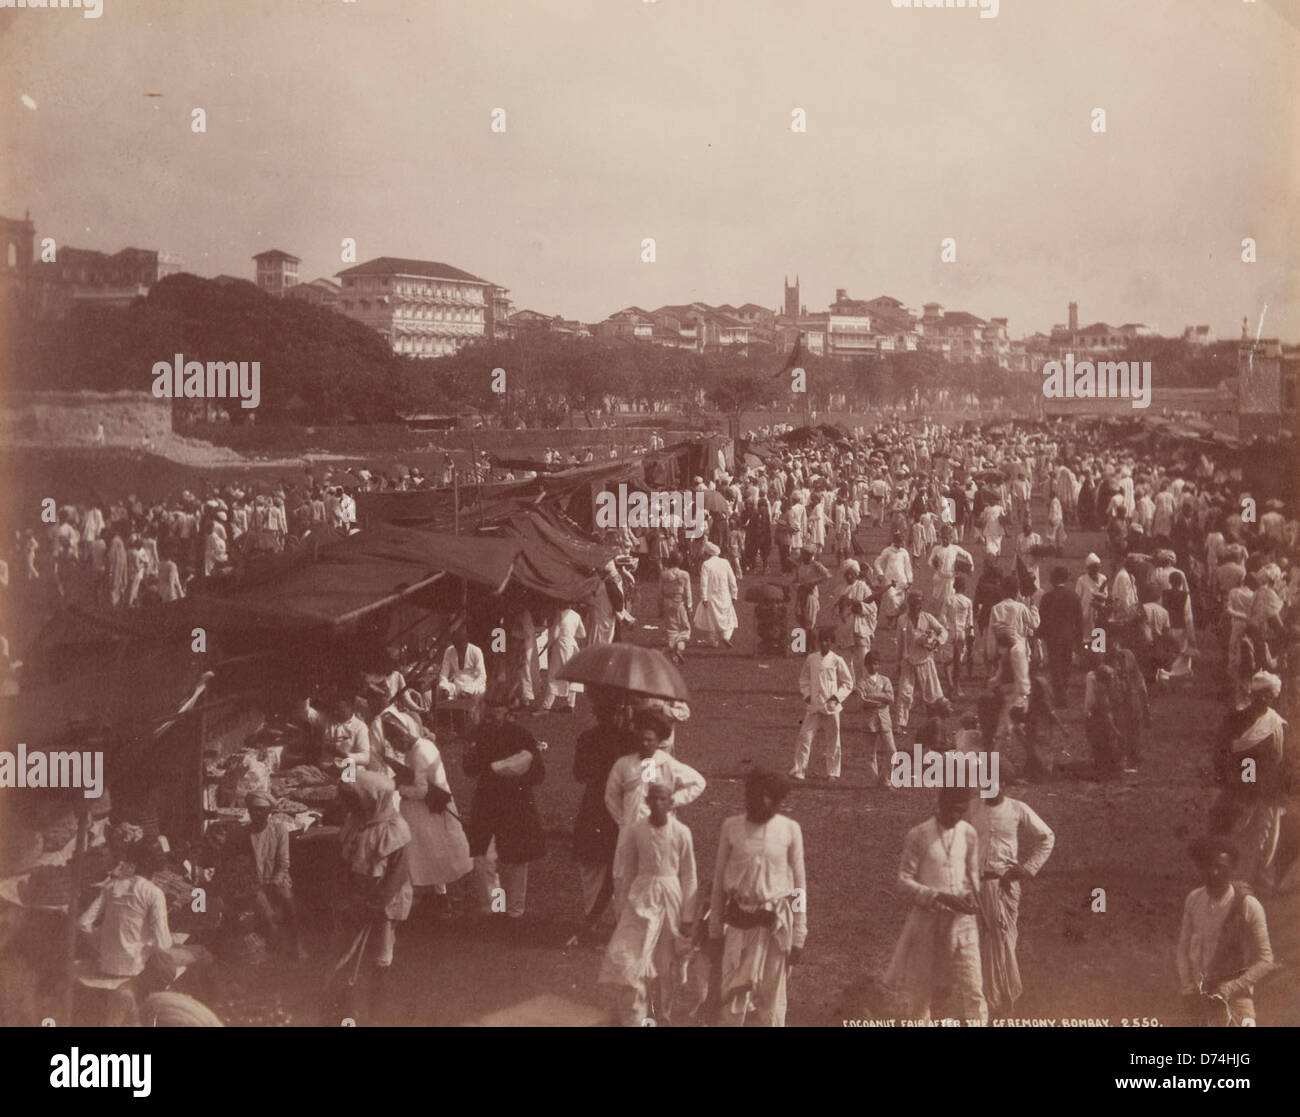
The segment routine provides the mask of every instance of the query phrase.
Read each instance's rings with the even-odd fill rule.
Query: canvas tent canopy
[[[395,604],[448,574],[499,593],[508,581],[521,546],[513,541],[452,536],[381,522],[358,534],[297,557],[300,561],[247,577],[210,595],[189,599],[198,616],[218,628],[257,621],[277,627],[341,627],[379,609]]]
[[[534,509],[515,513],[499,524],[483,529],[490,537],[515,541],[520,548],[513,570],[513,582],[524,588],[555,600],[578,601],[590,597],[600,585],[600,570],[619,552],[619,548],[595,543],[583,539],[567,527],[561,517],[551,509]]]

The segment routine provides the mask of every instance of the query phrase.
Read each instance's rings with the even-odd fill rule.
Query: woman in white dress
[[[409,854],[410,877],[413,888],[431,888],[443,894],[447,885],[467,873],[472,867],[468,843],[459,819],[439,751],[433,742],[422,735],[413,716],[399,711],[387,710],[383,717],[386,738],[400,755],[404,754],[404,764],[411,774],[411,781],[399,785],[401,813],[413,834]],[[441,793],[430,796],[431,788],[439,789]]]

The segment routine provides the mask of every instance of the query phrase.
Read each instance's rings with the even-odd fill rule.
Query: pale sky
[[[111,252],[127,245],[174,250],[193,273],[253,276],[252,254],[274,246],[303,257],[302,280],[339,272],[341,238],[356,237],[360,261],[384,254],[441,260],[510,288],[515,305],[595,322],[623,306],[693,301],[780,304],[782,275],[799,273],[808,309],[823,310],[838,286],[863,299],[883,294],[1008,319],[1013,337],[1061,323],[1073,298],[1083,321],[1150,322],[1169,335],[1197,322],[1236,338],[1244,315],[1266,335],[1300,341],[1300,131],[1297,127],[1300,0],[1002,0],[994,20],[970,10],[896,9],[886,0],[162,0],[104,0],[100,20],[73,10],[0,10],[0,215],[31,213],[39,237]],[[941,238],[957,239],[957,262],[940,263]],[[1258,263],[1241,262],[1241,238],[1256,238]],[[642,237],[657,239],[657,262],[640,262]],[[190,131],[193,107],[206,110],[207,134]],[[806,110],[807,133],[790,131],[794,108]],[[506,133],[489,130],[496,107],[506,109]],[[1106,133],[1092,132],[1092,109],[1106,110]]]

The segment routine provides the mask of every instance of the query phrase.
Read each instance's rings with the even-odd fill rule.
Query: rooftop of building
[[[461,269],[440,262],[383,256],[335,273],[340,277],[397,276],[456,280],[491,286],[488,282]]]
[[[154,249],[142,249],[129,246],[111,254],[96,250],[76,248],[68,246],[59,248],[59,254],[62,261],[66,262],[69,257],[107,261],[115,261],[132,258],[161,256],[167,258],[168,254],[160,252]]]
[[[946,326],[983,326],[988,324],[985,320],[968,312],[956,311],[944,312],[941,318],[942,324]]]

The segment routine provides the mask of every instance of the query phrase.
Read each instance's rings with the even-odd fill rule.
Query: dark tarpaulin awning
[[[591,516],[594,493],[609,483],[624,480],[638,487],[645,483],[640,460],[628,460],[588,465],[524,483],[529,487],[544,484],[546,494],[522,495],[518,486],[467,511],[462,491],[461,530],[477,534],[458,538],[513,540],[520,553],[513,563],[513,579],[522,587],[556,600],[581,600],[592,595],[600,582],[599,570],[619,552],[617,547],[596,543],[588,537],[583,526],[565,515],[566,507]],[[446,531],[450,505],[443,494],[416,492],[365,494],[370,518],[365,534],[382,526],[399,526],[423,535],[435,528]]]
[[[561,507],[582,531],[593,531],[595,526],[595,495],[609,486],[623,482],[635,487],[643,484],[645,475],[643,464],[639,458],[601,461],[537,478],[547,500]]]
[[[7,740],[0,744],[10,749],[19,741],[35,749],[75,724],[103,723],[111,725],[125,737],[132,737],[178,707],[191,692],[204,666],[190,652],[189,635],[182,640],[148,641],[125,638],[95,655],[86,648],[69,650],[77,659],[76,670],[52,683],[33,686],[0,702],[0,720],[5,726]]]
[[[644,484],[642,461],[632,458],[588,464],[542,475],[525,481],[461,486],[459,532],[467,534],[484,525],[500,524],[517,512],[549,502],[563,507],[582,531],[594,527],[594,495],[608,485],[624,481],[634,486]],[[458,527],[451,490],[433,492],[422,491],[362,493],[358,501],[358,518],[364,530],[378,521],[451,533]]]
[[[357,495],[358,524],[364,530],[379,522],[422,528],[450,535],[455,533],[457,521],[454,489],[446,488],[435,490],[424,490],[364,492]],[[460,506],[459,527],[461,534],[468,534],[481,522],[491,522],[542,498],[541,478],[513,482],[468,483],[459,487]]]
[[[304,556],[298,564],[244,580],[211,595],[190,599],[203,614],[211,614],[219,625],[223,612],[293,625],[341,625],[375,609],[397,602],[448,573],[499,592],[508,580],[521,545],[509,539],[495,540],[469,536],[449,536],[393,524],[377,523],[365,531]]]
[[[588,542],[567,527],[561,517],[552,510],[530,510],[513,514],[503,522],[483,530],[496,538],[517,540],[521,550],[514,564],[514,581],[524,588],[553,599],[568,601],[581,601],[592,595],[601,583],[600,569],[618,553],[619,548]]]

